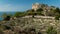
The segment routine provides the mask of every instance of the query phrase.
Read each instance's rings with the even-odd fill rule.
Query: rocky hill
[[[55,34],[57,31],[57,34],[60,34],[60,20],[48,19],[38,18],[34,17],[36,18],[31,17],[29,18],[17,18],[13,20],[5,21],[1,21],[0,24],[0,30],[2,30],[0,33],[4,32],[2,33],[6,34],[4,33],[9,34],[9,33],[14,34],[23,34],[23,33],[26,34],[26,33],[31,34],[31,33],[36,34],[40,33],[43,34],[47,34],[47,32],[48,28],[52,26],[54,30],[52,33],[54,34],[55,29],[56,30]],[[22,33],[20,33],[21,31]],[[32,29],[32,30],[31,31],[31,29]],[[8,32],[7,33],[7,31],[8,31]]]
[[[9,15],[5,15],[4,13],[3,17],[4,15],[4,19],[1,21],[0,22],[0,34],[60,34],[60,18],[59,20],[60,16],[60,9],[58,8],[54,8],[54,9],[49,6],[45,6],[42,4],[43,7],[36,10],[32,9],[30,11],[30,9],[25,12],[16,12],[13,16]],[[49,10],[49,8],[50,8],[50,9]]]

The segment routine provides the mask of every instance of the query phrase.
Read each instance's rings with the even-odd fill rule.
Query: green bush
[[[44,9],[40,8],[36,11],[40,12],[43,11],[43,10]]]
[[[20,17],[24,16],[24,12],[16,12],[14,15],[14,17]]]
[[[7,21],[10,20],[11,17],[10,16],[6,16],[3,20]]]
[[[3,13],[1,17],[2,18],[4,19],[2,20],[8,20],[6,21],[10,20],[11,16],[12,17],[14,16],[11,14]]]
[[[59,16],[56,16],[55,19],[58,20],[59,20]]]
[[[57,13],[55,17],[56,20],[59,20],[60,16],[60,14]]]
[[[57,34],[57,32],[51,25],[47,30],[47,32],[46,30],[47,34]]]

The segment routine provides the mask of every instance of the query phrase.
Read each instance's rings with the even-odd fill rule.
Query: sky
[[[32,8],[32,4],[35,3],[37,3],[35,2],[42,4],[40,3],[44,4],[48,4],[50,6],[55,6],[60,8],[60,0],[0,0],[0,11],[25,11]]]

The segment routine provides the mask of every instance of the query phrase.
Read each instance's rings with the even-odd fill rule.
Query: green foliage
[[[3,13],[2,18],[6,18],[6,16],[8,16],[12,17],[14,15],[11,14]]]
[[[38,12],[39,10],[39,12],[44,11],[42,10],[44,9],[40,8],[36,11]]]
[[[55,13],[60,13],[60,9],[58,8],[56,8],[55,11]]]
[[[5,12],[2,16],[2,18],[5,18],[7,15]]]
[[[50,9],[50,12],[47,14],[52,14],[50,15],[57,17],[55,16],[59,16],[60,12],[60,9],[58,8],[54,9]],[[52,7],[53,7],[53,6],[52,5]]]
[[[43,9],[41,8],[36,11],[32,10],[34,9],[29,10],[24,14],[29,15],[44,15],[42,13]]]
[[[6,30],[8,30],[12,28],[8,26],[5,26]]]
[[[3,15],[1,16],[3,19],[4,20],[10,20],[10,18],[14,15],[11,14],[3,13]]]
[[[56,16],[55,19],[58,20],[59,20],[60,16]]]
[[[25,14],[27,15],[44,15],[40,12],[29,12],[27,13]]]
[[[43,15],[42,12],[37,12],[37,15]]]
[[[28,10],[26,11],[28,12],[34,12],[34,10],[32,9]]]
[[[28,11],[24,14],[29,15],[34,15],[35,13],[36,12],[32,9],[30,10],[26,10]]]
[[[6,21],[10,20],[11,17],[10,16],[6,16],[3,20],[7,20]]]
[[[59,20],[59,17],[57,16],[54,18],[57,20]]]
[[[28,12],[27,15],[34,15],[36,13],[32,12]]]
[[[47,11],[46,14],[48,16],[55,16],[55,12],[54,14],[55,10],[54,12],[55,9],[50,9],[50,11]]]
[[[42,4],[42,7],[49,6],[46,4]]]
[[[19,17],[24,16],[24,12],[16,12],[14,15],[14,17]]]
[[[46,30],[47,34],[57,34],[57,32],[51,25],[47,30],[47,32]]]
[[[50,6],[54,8],[56,7],[54,6]]]
[[[45,4],[42,4],[42,7],[45,7]]]
[[[55,19],[58,20],[59,20],[60,16],[60,14],[58,13],[55,14]]]

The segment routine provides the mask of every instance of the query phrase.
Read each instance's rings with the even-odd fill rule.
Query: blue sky
[[[39,2],[38,3],[48,4],[49,6],[54,5],[52,6],[60,7],[60,0],[0,0],[0,11],[25,11],[29,9],[31,9],[33,3]]]

